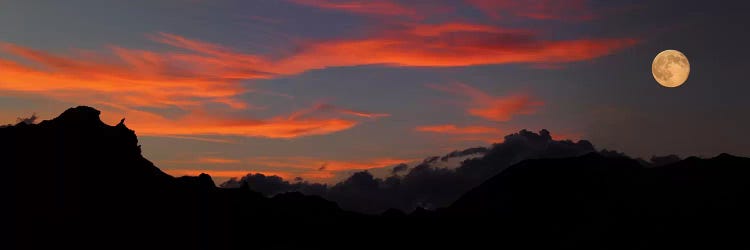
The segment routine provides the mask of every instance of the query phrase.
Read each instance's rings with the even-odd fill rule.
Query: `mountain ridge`
[[[747,230],[729,229],[750,224],[750,159],[724,154],[708,159],[694,157],[657,167],[647,167],[637,160],[610,152],[591,152],[575,157],[527,159],[507,167],[461,195],[451,205],[431,211],[419,207],[408,215],[398,210],[389,209],[382,215],[366,215],[343,210],[335,202],[294,192],[279,194],[269,198],[245,186],[237,188],[217,188],[209,175],[171,177],[142,156],[135,132],[127,128],[122,122],[114,126],[104,124],[99,118],[100,112],[90,107],[77,107],[65,111],[57,118],[35,124],[22,123],[0,128],[0,158],[4,159],[6,178],[0,191],[13,210],[4,226],[12,232],[13,243],[30,248],[66,247],[99,248],[115,243],[124,247],[156,247],[194,249],[232,249],[243,247],[266,249],[309,248],[339,249],[401,247],[440,247],[455,245],[468,249],[490,246],[517,248],[553,247],[558,248],[632,249],[662,247],[713,246],[741,243]],[[541,155],[554,156],[571,149],[571,144],[559,144],[559,149]],[[520,143],[527,137],[510,137],[510,141]],[[502,163],[479,158],[478,162],[497,164]],[[547,136],[529,132],[533,139]],[[488,150],[505,153],[501,147]],[[337,240],[329,240],[333,234]]]

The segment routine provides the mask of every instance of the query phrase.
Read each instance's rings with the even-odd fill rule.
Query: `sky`
[[[52,119],[68,108],[84,104],[102,110],[102,119],[113,126],[124,116],[126,125],[137,132],[144,155],[167,173],[180,176],[207,173],[219,181],[253,172],[331,184],[355,171],[381,168],[470,147],[488,145],[522,129],[548,129],[556,139],[589,140],[599,148],[614,149],[639,158],[667,154],[713,156],[722,152],[750,156],[750,139],[744,131],[750,126],[750,101],[747,77],[750,37],[744,1],[711,1],[459,0],[410,1],[320,0],[239,1],[219,0],[50,1],[0,0],[0,121],[12,122],[35,113],[42,119]],[[662,88],[650,74],[653,56],[666,49],[678,49],[690,59],[691,71],[688,81],[678,88]]]

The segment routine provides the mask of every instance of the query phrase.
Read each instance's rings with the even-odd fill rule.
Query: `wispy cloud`
[[[319,171],[322,165],[326,167],[322,170],[331,171],[365,170],[395,165],[402,163],[407,163],[419,159],[389,158],[377,158],[357,160],[345,160],[325,159],[309,157],[253,157],[246,160],[250,163],[262,166],[283,168],[290,169],[302,169]]]
[[[198,69],[199,65],[191,64],[180,64],[178,60],[173,60],[169,55],[145,51],[132,50],[114,47],[111,54],[79,53],[70,56],[54,54],[8,43],[0,43],[0,51],[32,63],[25,64],[0,58],[0,63],[3,69],[0,73],[0,89],[12,91],[28,92],[65,100],[105,100],[131,106],[156,107],[176,106],[186,108],[202,105],[207,102],[221,103],[237,109],[247,108],[249,105],[235,97],[247,91],[235,82],[231,75],[205,68],[207,70]]]
[[[500,134],[501,132],[498,128],[483,126],[468,126],[460,127],[453,124],[443,124],[439,125],[435,125],[419,126],[415,128],[416,131],[423,132],[439,133],[444,134],[461,135],[465,135],[488,134],[488,133],[495,134]]]
[[[490,29],[489,27],[450,23],[437,25],[413,25],[400,29],[393,30],[381,35],[358,39],[342,39],[313,42],[300,47],[300,52],[289,57],[274,62],[278,73],[292,74],[314,69],[340,66],[375,65],[426,67],[447,67],[519,63],[564,63],[589,60],[613,53],[618,50],[634,45],[638,40],[630,38],[616,38],[553,40],[543,39],[531,32],[522,30]]]
[[[467,0],[466,2],[481,11],[488,16],[495,19],[512,18],[523,18],[543,20],[554,20],[579,21],[590,20],[595,17],[594,10],[591,6],[588,0],[538,0],[528,1],[506,0]]]
[[[466,112],[471,115],[485,119],[490,121],[501,122],[510,120],[513,116],[523,114],[533,114],[537,109],[543,105],[543,102],[535,99],[527,94],[514,94],[503,96],[493,96],[469,85],[461,83],[451,83],[453,84],[441,85],[430,84],[428,87],[445,92],[468,98],[469,102],[466,105]]]
[[[300,110],[295,112],[288,117],[291,119],[293,119],[310,115],[318,114],[323,113],[332,113],[339,114],[348,115],[367,118],[373,119],[390,116],[390,114],[382,113],[375,113],[355,110],[338,107],[327,103],[320,102],[309,108]]]
[[[415,131],[423,133],[430,133],[440,135],[440,138],[448,138],[449,140],[462,141],[471,141],[487,143],[494,143],[501,142],[503,137],[506,133],[501,129],[494,127],[473,125],[471,126],[459,126],[452,124],[442,124],[438,125],[429,125],[419,126],[414,129]]]
[[[221,135],[281,138],[328,134],[352,128],[361,122],[358,118],[378,119],[390,115],[324,104],[266,118],[221,116],[205,109],[218,105],[227,111],[266,109],[241,98],[242,94],[257,93],[293,99],[290,95],[252,88],[240,82],[255,79],[265,79],[297,74],[312,70],[343,66],[382,65],[393,67],[447,67],[518,63],[537,65],[555,65],[597,58],[633,45],[638,41],[632,38],[549,39],[537,31],[509,28],[497,25],[450,21],[426,23],[393,21],[383,31],[369,33],[363,37],[308,40],[280,55],[250,53],[216,43],[163,32],[148,35],[151,41],[168,47],[161,50],[141,50],[112,45],[99,52],[78,50],[68,53],[54,53],[0,41],[0,90],[10,94],[18,93],[38,95],[69,102],[110,105],[115,110],[128,110],[128,123],[142,135],[180,136],[184,138],[208,135]],[[467,113],[491,121],[507,121],[514,115],[532,113],[542,103],[525,94],[496,97],[484,94],[466,85],[456,84],[448,87],[472,100]],[[397,1],[318,1],[294,0],[296,4],[369,15],[424,15],[424,9]],[[174,107],[186,111],[187,115],[167,118],[152,110]],[[556,11],[533,5],[531,13]],[[493,7],[480,1],[472,4],[486,8]]]
[[[296,177],[301,177],[307,180],[322,182],[334,182],[336,177],[340,177],[349,172],[393,166],[403,163],[410,163],[421,159],[383,158],[378,158],[354,160],[341,160],[310,157],[269,157],[231,158],[211,156],[203,156],[192,159],[166,160],[157,163],[163,164],[162,168],[169,174],[180,176],[185,175],[198,175],[203,172],[212,176],[224,178],[241,177],[251,173],[262,173],[266,175],[276,175],[288,179]]]
[[[586,21],[595,18],[597,10],[591,4],[590,0],[534,0],[530,1],[508,0],[467,0],[463,1],[453,0],[437,0],[429,1],[429,5],[423,4],[416,1],[380,0],[287,0],[290,2],[305,6],[367,16],[378,16],[420,18],[432,17],[438,14],[444,14],[446,9],[455,14],[456,7],[473,7],[492,19],[499,20],[515,18],[522,19],[568,21]]]
[[[293,115],[279,115],[271,118],[255,119],[220,116],[204,110],[209,103],[225,104],[229,110],[244,110],[253,106],[237,97],[241,94],[256,91],[239,85],[238,80],[264,77],[268,75],[255,72],[250,67],[260,59],[254,56],[234,53],[223,47],[166,34],[159,34],[156,40],[179,48],[191,50],[194,54],[142,51],[113,47],[111,54],[79,53],[72,55],[59,55],[7,43],[0,44],[0,51],[31,63],[23,64],[19,62],[0,58],[0,91],[36,94],[60,100],[105,106],[105,115],[122,114],[122,112],[106,112],[114,110],[126,112],[129,125],[142,135],[159,136],[226,135],[277,138],[286,138],[333,133],[351,128],[360,122],[353,119],[333,116],[319,117],[311,114],[303,117]],[[176,118],[168,118],[153,112],[143,111],[142,107],[164,108],[176,106],[189,114]],[[336,107],[339,116],[355,115],[361,117],[376,118],[388,115],[346,109]]]
[[[240,163],[240,159],[236,159],[217,157],[202,157],[197,159],[197,162],[200,163],[220,164],[229,164]]]
[[[0,50],[8,54],[40,65],[36,67],[1,58],[0,89],[38,93],[59,98],[77,99],[82,98],[101,98],[103,94],[109,99],[120,104],[159,107],[171,105],[182,107],[199,106],[207,102],[222,103],[236,109],[248,108],[248,104],[236,96],[253,91],[238,84],[239,80],[268,78],[330,67],[380,64],[399,66],[423,66],[440,67],[514,63],[559,63],[586,60],[602,56],[635,43],[635,39],[542,40],[527,31],[502,29],[470,24],[449,23],[434,25],[414,25],[369,38],[330,40],[308,43],[297,49],[297,53],[277,59],[265,56],[239,52],[221,45],[196,40],[162,32],[151,36],[152,40],[187,51],[144,51],[111,46],[110,53],[77,53],[73,55],[60,55],[7,43],[0,44]]]
[[[298,116],[294,113],[290,115],[282,115],[265,119],[257,119],[237,117],[221,116],[197,109],[176,119],[169,119],[154,113],[138,110],[119,107],[127,110],[127,125],[136,128],[138,135],[172,137],[179,136],[208,135],[258,137],[286,139],[308,136],[329,134],[352,128],[360,122],[356,120],[333,117],[311,116]],[[117,112],[106,112],[102,114],[109,120],[115,120],[113,114],[120,114]]]
[[[300,5],[345,12],[368,15],[375,15],[417,18],[421,16],[417,10],[411,7],[392,0],[366,1],[356,0],[289,0],[289,1]]]
[[[210,138],[195,136],[190,136],[168,135],[158,135],[154,136],[144,135],[140,135],[143,137],[156,137],[169,138],[180,139],[189,140],[200,141],[216,143],[222,143],[231,144],[235,143],[234,141],[227,139]]]
[[[182,176],[197,176],[203,173],[207,174],[215,178],[220,178],[224,179],[229,178],[241,177],[251,173],[260,173],[268,176],[275,175],[281,177],[285,179],[293,178],[295,177],[283,172],[260,172],[256,171],[236,170],[207,169],[186,169],[164,168],[163,170],[170,175],[179,177]]]

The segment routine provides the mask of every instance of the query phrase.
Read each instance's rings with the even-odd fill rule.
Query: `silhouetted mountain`
[[[238,187],[244,182],[252,189],[269,196],[279,193],[291,191],[320,196],[338,203],[343,209],[372,214],[379,214],[390,208],[395,208],[405,211],[412,211],[418,207],[432,209],[447,206],[467,191],[500,172],[511,165],[527,159],[573,157],[596,151],[590,142],[583,140],[576,142],[565,140],[553,140],[548,130],[542,130],[538,133],[522,130],[517,133],[507,135],[502,143],[497,143],[488,148],[480,147],[457,150],[440,157],[436,156],[430,157],[412,167],[402,164],[394,167],[392,176],[377,178],[367,171],[357,172],[339,183],[329,186],[321,184],[302,182],[291,183],[277,176],[268,176],[257,174],[251,174],[239,179],[233,179],[222,184],[223,187]],[[452,159],[462,160],[451,165],[446,166],[446,162]],[[396,173],[406,173],[400,176]]]
[[[355,215],[342,211],[333,203],[320,198],[294,194],[279,195],[270,199],[247,189],[218,189],[208,175],[174,178],[162,172],[142,156],[135,133],[122,123],[115,126],[105,125],[99,118],[99,111],[88,107],[78,107],[67,110],[57,118],[36,124],[22,122],[14,126],[0,128],[0,156],[3,160],[4,179],[2,186],[3,197],[13,212],[9,225],[17,244],[23,248],[40,248],[44,246],[94,246],[106,242],[105,248],[113,243],[120,247],[162,243],[161,247],[178,248],[220,248],[248,241],[248,237],[265,239],[251,244],[255,246],[295,245],[300,242],[287,240],[271,241],[284,235],[277,233],[292,225],[303,227],[318,226],[311,221],[333,221]]]
[[[484,173],[494,176],[472,187],[448,207],[432,210],[418,206],[413,210],[388,209],[381,215],[365,215],[344,211],[331,201],[298,193],[281,193],[270,198],[251,190],[250,182],[242,182],[238,188],[217,188],[208,175],[175,178],[162,172],[142,156],[135,134],[122,123],[112,126],[101,123],[97,109],[78,107],[66,111],[57,118],[39,123],[27,122],[0,128],[0,156],[4,161],[0,193],[11,212],[4,216],[3,232],[11,232],[8,248],[83,248],[252,249],[324,249],[442,248],[453,246],[460,249],[506,248],[511,249],[565,248],[625,249],[703,247],[708,248],[746,248],[747,226],[750,222],[750,159],[723,154],[711,159],[691,157],[658,167],[650,166],[612,151],[560,158],[593,147],[587,142],[550,142],[548,133],[522,132],[489,149],[483,157],[467,160],[457,169],[447,173],[428,165],[417,165],[398,183],[392,179],[380,180],[365,172],[356,174],[330,190],[359,188],[357,192],[340,192],[349,195],[357,194],[378,204],[388,203],[387,199],[402,199],[371,191],[382,185],[404,185],[408,177],[429,180],[435,176]],[[468,183],[435,181],[449,187],[432,184],[420,187],[452,188]],[[545,148],[540,151],[515,149],[526,147]],[[515,164],[516,159],[535,158]],[[420,190],[427,196],[431,190]]]
[[[486,223],[498,223],[500,230],[516,241],[544,239],[544,243],[560,247],[604,249],[614,248],[621,249],[650,248],[658,246],[672,249],[678,246],[714,246],[738,243],[739,236],[747,232],[748,214],[750,206],[750,159],[723,154],[711,159],[701,159],[694,157],[661,167],[644,167],[638,161],[623,157],[605,157],[595,152],[584,156],[564,159],[542,159],[525,161],[510,168],[467,193],[448,208],[440,211],[445,215],[463,220],[475,220],[480,219]]]

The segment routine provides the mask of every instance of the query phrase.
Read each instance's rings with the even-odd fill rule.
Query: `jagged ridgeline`
[[[172,249],[322,249],[399,248],[409,247],[430,248],[453,246],[462,249],[555,247],[559,248],[630,249],[643,248],[712,247],[745,243],[750,202],[750,159],[723,154],[710,159],[693,158],[647,167],[640,161],[609,152],[591,152],[571,157],[548,155],[502,167],[447,205],[431,210],[419,208],[410,213],[391,209],[380,215],[366,215],[343,210],[335,203],[316,196],[308,196],[297,193],[282,193],[269,197],[253,191],[247,186],[232,188],[217,188],[209,175],[176,178],[164,173],[142,156],[136,135],[122,123],[112,126],[103,123],[99,118],[100,112],[90,107],[78,107],[67,110],[57,118],[34,124],[24,123],[0,128],[0,156],[3,161],[2,197],[10,212],[5,213],[3,226],[10,235],[9,245],[19,248],[116,248],[154,247]],[[475,160],[489,164],[498,164],[487,158],[496,146]]]

